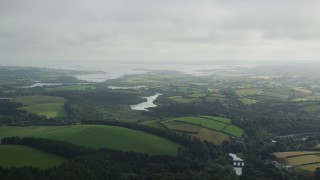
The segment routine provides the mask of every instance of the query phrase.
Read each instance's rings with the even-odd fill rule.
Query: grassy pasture
[[[51,167],[55,165],[58,165],[67,159],[55,155],[38,150],[37,149],[25,146],[15,145],[0,145],[0,166],[7,167],[16,167],[31,166],[38,167],[43,169]]]
[[[241,137],[244,133],[244,131],[240,128],[234,125],[229,125],[222,131],[228,134],[230,134],[236,137]]]
[[[65,116],[66,114],[66,112],[64,108],[63,104],[59,103],[46,103],[42,104],[39,104],[22,107],[21,109],[25,110],[29,112],[35,113],[36,114],[45,116],[49,118],[52,117],[61,116]]]
[[[213,120],[221,122],[227,124],[231,123],[231,119],[227,118],[220,117],[206,116],[199,116],[201,117]]]
[[[163,138],[143,132],[135,130],[119,127],[103,125],[72,125],[70,126],[61,126],[57,127],[51,126],[42,126],[20,127],[0,127],[0,138],[9,136],[30,137],[40,137],[44,138],[60,140],[64,141],[68,141],[75,144],[96,148],[102,148],[106,147],[123,151],[134,151],[138,152],[147,153],[151,155],[160,154],[176,155],[179,145],[173,142]]]
[[[32,113],[45,116],[49,118],[52,117],[61,116],[65,116],[66,112],[64,108],[64,104],[67,100],[64,98],[53,96],[48,96],[36,95],[34,96],[24,96],[11,99],[11,101],[16,102],[18,102],[23,104],[26,105],[20,109],[22,109]]]

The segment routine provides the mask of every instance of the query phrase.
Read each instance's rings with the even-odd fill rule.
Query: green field
[[[67,100],[64,98],[53,96],[48,96],[37,95],[33,96],[29,96],[17,97],[18,98],[11,99],[11,101],[16,102],[18,102],[23,104],[26,105],[20,109],[22,109],[35,114],[46,116],[47,118],[59,116],[65,116],[66,112],[64,108],[64,104]]]
[[[244,133],[244,131],[240,128],[237,126],[233,125],[229,125],[222,131],[228,134],[230,134],[237,137],[241,137]]]
[[[103,148],[105,147],[125,151],[134,151],[138,152],[147,153],[151,155],[159,154],[163,154],[176,155],[179,145],[173,142],[163,138],[143,132],[120,127],[103,125],[73,125],[69,126],[61,126],[57,127],[51,126],[42,126],[20,127],[0,127],[0,138],[11,136],[28,137],[39,137],[60,140],[64,141],[68,141],[75,144],[96,148]]]
[[[232,125],[231,120],[231,119],[221,117],[205,116],[199,116],[197,117],[183,117],[175,118],[163,121],[162,120],[163,125],[164,123],[169,129],[173,127],[170,127],[166,125],[166,124],[174,122],[178,122],[189,123],[193,125],[197,125],[197,126],[206,128],[211,129],[217,131],[223,132],[236,137],[241,137],[244,133],[244,131],[240,128],[234,125]]]
[[[27,106],[20,108],[23,110],[25,110],[29,112],[34,113],[36,114],[45,116],[49,118],[52,117],[61,116],[65,116],[66,114],[66,112],[63,105],[60,103],[47,103],[43,104],[39,104]]]
[[[227,124],[231,123],[231,119],[227,118],[220,117],[206,116],[199,116],[201,117],[213,120],[221,122]]]
[[[52,166],[61,164],[61,163],[67,159],[48,153],[40,151],[34,148],[24,146],[16,145],[0,145],[0,166],[7,167],[15,167],[32,166],[42,168],[42,169],[52,167]]]

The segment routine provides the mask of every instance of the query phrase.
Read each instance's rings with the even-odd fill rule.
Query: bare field
[[[286,158],[292,156],[306,155],[320,153],[320,151],[294,151],[292,152],[275,152],[274,155],[278,158],[282,158],[280,159]]]
[[[229,140],[229,136],[227,134],[220,132],[204,128],[202,128],[199,132],[198,134],[195,134],[191,136],[196,137],[200,139],[201,140],[205,140],[212,143],[220,145],[223,141],[225,141]]]
[[[199,133],[202,128],[200,126],[189,124],[190,123],[185,123],[177,121],[171,121],[169,122],[164,124],[167,128],[172,130],[181,131],[192,133]]]

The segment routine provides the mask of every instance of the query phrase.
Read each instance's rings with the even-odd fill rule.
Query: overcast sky
[[[248,60],[256,62],[270,60],[281,60],[289,62],[311,60],[320,62],[320,0],[314,0],[166,0],[29,0],[0,0],[0,62],[37,60],[46,61],[59,60],[76,61],[80,60],[107,61],[139,61],[158,62],[167,61],[171,62],[204,61],[210,62],[219,61]]]

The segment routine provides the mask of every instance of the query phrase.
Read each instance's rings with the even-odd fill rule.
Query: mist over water
[[[9,61],[1,64],[1,65],[6,66],[24,66],[41,67],[57,69],[63,69],[85,71],[102,71],[106,73],[92,74],[84,74],[76,75],[77,79],[85,80],[93,82],[101,82],[108,79],[113,79],[118,78],[124,75],[131,74],[139,74],[148,72],[154,70],[167,70],[178,71],[184,73],[195,75],[208,75],[211,73],[203,70],[219,70],[217,69],[231,70],[237,67],[252,67],[256,66],[251,64],[235,65],[228,65],[200,63],[198,64],[194,63],[190,64],[184,63],[185,64],[179,63],[152,63],[142,62],[138,63],[128,62],[114,62],[92,61],[79,61],[75,62],[63,61],[23,61],[19,62],[15,61]]]

